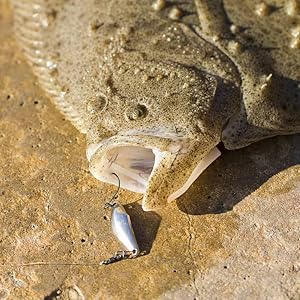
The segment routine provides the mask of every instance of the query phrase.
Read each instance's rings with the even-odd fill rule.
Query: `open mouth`
[[[169,144],[170,141],[151,136],[141,136],[137,135],[133,136],[128,136],[124,135],[120,137],[116,136],[103,142],[99,145],[92,145],[88,151],[87,157],[91,162],[91,171],[94,176],[101,181],[113,184],[118,184],[115,177],[112,173],[116,173],[119,177],[121,187],[134,192],[141,193],[145,193],[148,185],[149,180],[153,171],[159,164],[164,155],[168,152],[152,145],[151,140],[160,140],[160,142],[155,144],[162,144],[162,142]]]
[[[149,135],[118,135],[103,141],[98,145],[90,145],[87,154],[90,164],[90,170],[93,175],[101,181],[112,184],[117,185],[118,182],[112,173],[116,173],[120,179],[120,186],[125,189],[135,192],[145,194],[149,188],[149,185],[154,181],[154,177],[160,177],[158,180],[162,182],[168,180],[167,177],[171,168],[181,160],[187,160],[189,156],[193,157],[189,150],[189,146],[190,142],[186,139],[181,138],[174,138]],[[215,147],[202,159],[193,164],[189,169],[189,176],[179,184],[177,190],[166,189],[167,200],[171,201],[182,195],[205,169],[220,155],[220,151]],[[173,181],[170,177],[169,181]],[[171,172],[176,172],[176,169]]]
[[[154,166],[155,160],[155,155],[152,149],[136,146],[118,146],[108,150],[102,157],[100,162],[98,163],[98,167],[95,174],[97,178],[103,181],[110,182],[112,172],[118,174],[121,183],[121,187],[130,190],[134,192],[143,193],[145,192],[147,187],[148,181]],[[99,166],[103,166],[102,170]]]

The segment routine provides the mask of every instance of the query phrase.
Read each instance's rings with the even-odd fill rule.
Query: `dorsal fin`
[[[14,11],[14,16],[15,34],[19,43],[39,82],[42,87],[49,95],[56,106],[65,116],[80,132],[85,133],[87,130],[86,125],[81,115],[77,110],[66,98],[64,89],[60,86],[55,77],[56,66],[49,56],[46,50],[47,41],[45,32],[47,31],[49,25],[48,23],[47,8],[44,0],[11,0]]]

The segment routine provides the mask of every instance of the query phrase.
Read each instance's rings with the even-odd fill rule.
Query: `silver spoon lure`
[[[110,208],[112,212],[111,213],[111,221],[112,231],[114,235],[119,241],[123,246],[126,250],[121,250],[116,252],[110,259],[104,260],[99,264],[106,265],[125,259],[133,258],[137,257],[140,253],[140,251],[131,222],[130,216],[127,213],[125,209],[116,199],[120,189],[120,177],[115,173],[111,173],[117,178],[118,182],[118,189],[109,202],[105,204],[104,208]]]

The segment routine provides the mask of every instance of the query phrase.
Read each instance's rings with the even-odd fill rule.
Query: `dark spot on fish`
[[[57,16],[57,11],[54,9],[51,10],[46,13],[48,18],[51,18],[53,21]]]
[[[90,26],[91,30],[93,31],[97,31],[100,27],[104,25],[104,24],[103,22],[99,22],[98,20],[94,21],[93,21]]]

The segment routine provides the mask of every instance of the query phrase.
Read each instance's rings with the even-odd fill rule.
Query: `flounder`
[[[119,175],[122,188],[143,194],[143,210],[153,210],[164,206],[184,193],[201,172],[220,155],[217,145],[222,141],[227,149],[238,149],[265,138],[283,134],[300,133],[300,51],[300,29],[299,2],[295,0],[262,2],[250,0],[243,1],[227,0],[152,1],[146,0],[71,0],[13,0],[16,36],[41,85],[61,112],[87,137],[87,157],[90,163],[90,171],[99,180],[117,185],[113,172]]]

